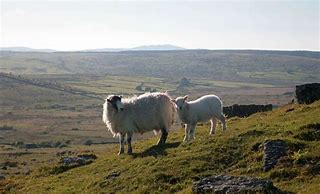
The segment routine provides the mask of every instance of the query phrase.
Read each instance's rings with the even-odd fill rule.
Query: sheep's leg
[[[211,126],[210,135],[214,135],[215,134],[216,124],[217,121],[215,117],[214,117],[209,121],[211,122]]]
[[[123,152],[124,154],[124,144],[125,134],[124,133],[120,133],[119,138],[120,143],[120,147],[118,155],[122,154]]]
[[[224,115],[222,114],[221,114],[218,119],[222,122],[222,127],[224,132],[226,129],[226,121],[224,120],[226,120]]]
[[[190,124],[185,124],[185,136],[183,141],[185,142],[189,141],[189,134]]]
[[[195,135],[196,123],[195,124],[191,124],[190,127],[190,131],[189,129],[190,136],[189,134],[190,140],[191,140],[195,139]]]
[[[128,132],[127,135],[128,150],[127,154],[128,152],[128,154],[132,154],[132,148],[131,144],[132,138],[133,133],[132,132]]]
[[[160,145],[165,144],[168,134],[168,132],[164,129],[162,129],[161,132],[161,136],[157,144],[158,145]]]

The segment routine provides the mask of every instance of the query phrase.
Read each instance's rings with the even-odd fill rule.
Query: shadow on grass
[[[134,158],[141,157],[145,157],[150,156],[157,157],[162,155],[166,155],[167,154],[166,149],[173,148],[179,147],[178,146],[182,143],[180,142],[174,142],[172,143],[167,143],[163,145],[156,145],[152,146],[144,151],[140,153],[132,153],[132,155]]]

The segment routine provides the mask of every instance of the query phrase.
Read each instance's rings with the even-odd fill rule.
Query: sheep
[[[147,93],[137,96],[130,98],[122,98],[122,96],[112,95],[108,96],[103,106],[103,121],[106,125],[108,130],[115,136],[118,135],[120,143],[119,155],[124,153],[124,143],[125,135],[127,135],[128,150],[128,154],[132,154],[132,150],[131,141],[133,133],[142,133],[154,130],[155,133],[161,132],[161,136],[158,142],[158,146],[164,144],[166,141],[169,130],[172,125],[174,121],[175,108],[173,103],[171,102],[171,98],[165,93]]]
[[[215,133],[216,125],[216,119],[218,119],[222,122],[223,130],[226,130],[226,124],[225,117],[223,114],[223,109],[222,102],[218,96],[214,95],[206,95],[199,98],[193,101],[187,102],[188,97],[187,95],[183,97],[178,97],[172,100],[175,104],[180,120],[185,124],[185,134],[184,141],[187,142],[195,138],[195,130],[197,122],[204,122],[210,120],[211,124],[210,136]]]

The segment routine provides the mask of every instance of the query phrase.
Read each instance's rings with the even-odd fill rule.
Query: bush
[[[0,132],[1,130],[6,131],[13,130],[15,129],[11,126],[3,125],[4,126],[0,127]]]
[[[282,180],[290,180],[298,176],[298,172],[295,170],[279,170],[281,171],[276,171],[271,173],[270,176],[271,179]]]

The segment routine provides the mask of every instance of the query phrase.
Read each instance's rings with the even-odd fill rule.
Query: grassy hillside
[[[85,191],[89,193],[113,193],[117,192],[124,193],[132,192],[141,193],[171,193],[175,192],[190,193],[192,182],[204,177],[218,174],[245,175],[272,179],[275,185],[283,190],[301,193],[320,193],[320,150],[319,137],[309,129],[311,124],[320,123],[320,100],[310,105],[287,105],[271,112],[254,114],[248,118],[234,118],[228,121],[228,129],[225,133],[218,130],[216,136],[208,136],[209,126],[205,124],[198,127],[195,141],[187,144],[181,143],[184,134],[182,129],[170,133],[166,146],[159,148],[153,146],[156,142],[156,138],[141,141],[137,141],[133,144],[134,154],[117,156],[117,146],[106,147],[104,154],[98,154],[98,159],[89,165],[72,169],[62,173],[55,171],[54,164],[43,167],[28,176],[14,176],[2,182],[2,191],[37,193],[77,193]],[[282,139],[286,141],[289,147],[288,156],[282,158],[276,167],[268,172],[262,172],[262,159],[263,153],[259,145],[269,139]]]
[[[40,53],[6,52],[4,51],[0,53],[1,72],[11,72],[17,74],[106,74],[138,76],[161,77],[171,78],[180,77],[207,78],[216,80],[237,81],[256,83],[277,84],[282,84],[291,85],[306,82],[314,82],[319,81],[320,67],[320,56],[319,52],[272,51],[248,51],[226,50],[217,51],[211,50],[185,50],[181,51],[152,51],[118,52],[99,52],[95,53],[75,52]]]

